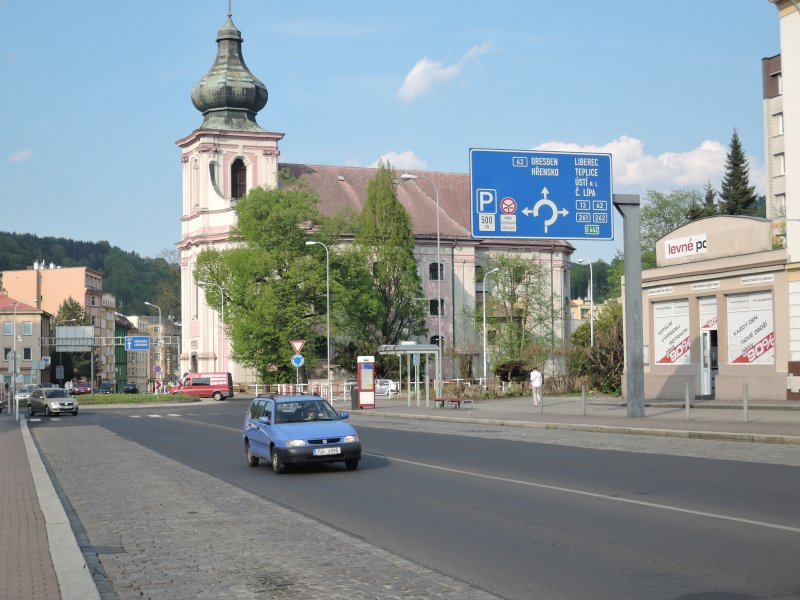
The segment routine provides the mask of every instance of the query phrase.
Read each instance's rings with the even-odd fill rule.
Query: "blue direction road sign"
[[[295,354],[296,355],[293,355],[291,360],[293,367],[294,365],[297,369],[303,366],[304,362],[304,358],[303,356],[299,354]]]
[[[473,238],[548,239],[586,239],[613,240],[611,154],[576,153],[478,149],[470,149],[471,198],[471,234]]]
[[[125,349],[128,351],[143,351],[150,350],[150,336],[127,336],[125,339]]]

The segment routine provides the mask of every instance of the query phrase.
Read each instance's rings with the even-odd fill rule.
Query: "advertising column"
[[[357,359],[357,382],[358,408],[375,408],[375,397],[374,356],[359,356]]]

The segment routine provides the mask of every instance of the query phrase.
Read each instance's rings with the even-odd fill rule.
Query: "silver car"
[[[39,388],[39,384],[27,384],[19,387],[16,392],[16,396],[20,403],[21,404],[29,399],[31,395],[35,390]]]
[[[78,401],[65,390],[60,388],[40,388],[33,391],[28,400],[28,410],[29,416],[33,416],[38,412],[43,412],[48,416],[65,413],[78,414],[79,406]]]

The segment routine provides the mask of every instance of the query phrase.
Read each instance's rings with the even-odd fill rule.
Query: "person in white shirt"
[[[534,366],[530,374],[530,378],[532,391],[533,403],[535,407],[539,406],[542,400],[542,395],[543,377],[537,366]]]

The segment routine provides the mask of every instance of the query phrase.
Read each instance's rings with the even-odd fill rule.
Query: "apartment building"
[[[114,317],[116,302],[114,296],[102,289],[102,273],[86,267],[76,267],[62,268],[51,263],[47,264],[36,262],[30,269],[13,271],[4,271],[2,275],[3,285],[7,293],[14,298],[36,299],[40,308],[52,315],[56,315],[61,305],[70,297],[82,305],[94,328],[98,365],[95,375],[95,384],[115,381],[114,337],[115,333]]]

